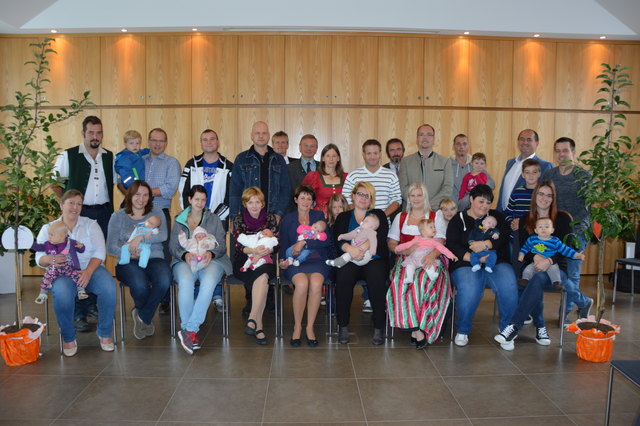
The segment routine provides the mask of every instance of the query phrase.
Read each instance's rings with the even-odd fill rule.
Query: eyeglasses
[[[370,194],[361,192],[356,192],[356,195],[363,198],[368,199],[370,199]]]

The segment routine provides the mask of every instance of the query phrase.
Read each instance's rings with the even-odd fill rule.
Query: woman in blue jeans
[[[207,208],[207,193],[205,187],[201,185],[195,185],[190,188],[188,195],[189,206],[176,217],[171,233],[169,244],[169,249],[174,259],[172,265],[174,277],[178,284],[178,300],[181,322],[181,330],[177,333],[182,346],[187,353],[192,354],[196,350],[200,349],[200,343],[197,336],[200,326],[204,322],[214,291],[225,273],[231,274],[231,264],[226,254],[225,232],[219,217]],[[194,230],[199,227],[203,228],[209,234],[214,236],[218,244],[212,249],[204,253],[202,262],[204,266],[194,273],[191,268],[191,262],[194,255],[186,251],[179,242],[179,237],[182,232],[186,238],[192,238]],[[194,301],[194,290],[196,281],[200,282],[198,294]]]
[[[171,284],[171,271],[164,257],[162,242],[167,239],[167,227],[163,211],[158,208],[153,208],[150,185],[143,181],[138,180],[133,182],[127,191],[124,201],[124,208],[114,213],[109,221],[107,245],[108,253],[119,258],[122,245],[129,244],[130,262],[124,265],[116,264],[116,276],[122,284],[128,286],[135,305],[131,312],[134,324],[133,333],[136,338],[141,340],[154,334],[155,328],[152,320],[156,310]],[[156,216],[162,220],[157,234],[145,236],[139,236],[132,240],[128,241],[132,232],[139,224],[144,222],[152,216]],[[142,268],[138,264],[140,250],[138,245],[143,242],[150,245],[150,258],[146,267]]]
[[[566,268],[566,258],[558,254],[552,257],[545,257],[529,253],[525,256],[524,265],[532,263],[537,272],[528,282],[522,293],[516,310],[510,323],[505,327],[500,327],[501,332],[493,338],[506,350],[514,350],[514,341],[528,316],[531,315],[536,329],[536,343],[546,346],[551,343],[546,327],[543,315],[543,298],[545,289],[553,287],[546,271],[552,265],[557,263],[560,268],[562,286],[567,293],[567,304],[576,303],[579,317],[587,317],[593,302],[591,298],[584,296],[579,289],[575,281],[567,279]],[[535,234],[534,230],[536,222],[539,218],[550,218],[554,225],[554,231],[552,235],[571,246],[571,241],[565,241],[565,237],[571,233],[571,226],[572,218],[570,214],[557,209],[555,184],[550,180],[540,180],[532,193],[531,206],[529,214],[521,219],[519,231],[519,241],[524,243],[528,237]]]
[[[450,221],[447,229],[446,246],[461,260],[450,263],[450,275],[457,290],[455,303],[457,319],[457,333],[453,342],[459,346],[465,346],[468,342],[468,335],[472,328],[472,320],[482,297],[485,288],[491,288],[496,295],[500,318],[500,329],[506,327],[511,321],[518,299],[516,278],[512,266],[509,262],[510,257],[508,247],[509,236],[508,227],[501,213],[490,209],[493,199],[493,193],[490,187],[484,184],[479,184],[469,193],[470,207],[465,211],[459,212]],[[468,242],[468,237],[473,227],[478,225],[488,215],[495,217],[498,223],[496,227],[499,231],[499,238]],[[497,255],[497,262],[491,273],[483,268],[474,272],[470,263],[471,252],[479,252],[493,249]],[[481,258],[481,264],[487,259]]]
[[[85,286],[87,291],[97,296],[98,316],[97,333],[102,351],[114,351],[112,331],[116,299],[115,283],[112,277],[102,264],[106,256],[104,237],[101,229],[95,220],[80,216],[83,202],[83,194],[75,189],[64,192],[60,202],[62,217],[56,220],[64,222],[69,231],[69,237],[85,245],[85,252],[77,254],[81,269],[79,284]],[[73,323],[75,301],[77,294],[76,283],[69,277],[59,277],[52,284],[53,304],[63,341],[63,355],[72,356],[77,353],[76,329]],[[66,255],[62,254],[54,255],[47,255],[39,251],[36,255],[36,262],[40,267],[45,267],[66,261]],[[43,226],[38,235],[37,240],[40,244],[47,240],[49,224]]]

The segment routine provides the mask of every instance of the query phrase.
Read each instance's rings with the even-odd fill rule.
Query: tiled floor
[[[193,356],[186,355],[176,340],[169,338],[169,318],[156,316],[156,335],[140,342],[133,338],[129,320],[124,345],[119,342],[115,354],[100,351],[95,333],[79,334],[79,352],[73,359],[59,356],[57,326],[51,317],[51,335],[43,338],[43,356],[38,362],[20,367],[0,366],[0,425],[153,424],[258,424],[281,423],[297,424],[510,425],[603,425],[609,366],[582,361],[575,356],[575,336],[566,334],[564,350],[558,347],[559,331],[553,322],[557,314],[558,294],[547,294],[546,315],[553,343],[549,348],[535,344],[533,327],[528,326],[517,339],[515,352],[503,352],[492,339],[497,327],[492,321],[493,295],[487,292],[479,309],[468,347],[458,348],[446,339],[418,352],[409,345],[409,335],[396,330],[395,339],[378,348],[370,344],[370,316],[360,313],[359,297],[354,305],[351,344],[339,345],[324,336],[326,329],[324,322],[316,329],[321,342],[319,348],[291,348],[288,344],[291,331],[291,296],[285,296],[285,339],[274,339],[273,314],[265,314],[270,345],[262,348],[242,332],[243,291],[238,286],[232,290],[233,309],[230,339],[221,338],[221,316],[211,311],[200,333],[203,348]],[[640,299],[619,292],[616,306],[606,316],[623,327],[614,347],[614,359],[640,359],[640,315],[633,312],[640,307]],[[632,425],[640,406],[640,391],[618,375],[614,383],[612,425]],[[25,278],[24,313],[44,317],[43,308],[33,303],[39,278]],[[0,295],[0,323],[13,322],[14,295]],[[588,276],[582,285],[588,295],[594,295],[594,279]]]

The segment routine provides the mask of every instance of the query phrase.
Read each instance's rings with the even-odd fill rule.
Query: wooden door
[[[140,35],[128,34],[120,36],[104,36],[100,38],[101,51],[101,89],[103,105],[142,105],[146,104],[145,85],[145,37]]]
[[[238,40],[236,35],[207,35],[197,34],[192,37],[192,65],[191,69],[192,91],[192,104],[237,104],[238,58]]]
[[[285,40],[285,104],[331,104],[331,58],[332,40],[331,36],[287,36]]]
[[[470,40],[469,69],[469,106],[480,107],[512,107],[513,49],[513,41],[507,40],[483,40]]]
[[[332,55],[332,84],[333,104],[356,104],[361,105],[377,103],[377,79],[378,57],[378,37],[369,37],[335,36],[333,40]]]
[[[513,106],[519,108],[555,108],[556,60],[556,42],[551,42],[531,39],[514,42],[513,79]]]
[[[69,99],[80,99],[85,91],[90,91],[90,100],[97,105],[102,103],[100,83],[101,76],[100,55],[100,41],[98,36],[92,37],[58,37],[51,47],[59,53],[51,56],[50,63],[51,68],[50,79],[52,83],[47,90],[47,99],[51,105],[69,105]]]
[[[425,39],[424,70],[424,91],[423,95],[424,105],[439,106],[467,106],[469,101],[469,40],[461,37],[456,39]]]
[[[238,89],[239,95],[238,104],[282,104],[284,99],[284,36],[239,36],[238,59]]]
[[[422,105],[424,77],[424,39],[420,38],[390,37],[380,37],[378,48],[378,105]]]
[[[166,105],[187,104],[191,103],[191,36],[154,36],[146,36],[146,93],[148,105]]]

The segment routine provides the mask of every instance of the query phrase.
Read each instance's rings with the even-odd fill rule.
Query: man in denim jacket
[[[283,157],[274,151],[268,144],[270,136],[268,125],[264,122],[258,121],[252,126],[251,139],[253,144],[249,149],[238,154],[235,160],[231,179],[229,200],[230,208],[230,218],[234,217],[240,213],[242,192],[248,187],[255,186],[261,189],[264,193],[267,212],[275,214],[279,222],[286,211],[291,195],[291,187],[286,163]]]

